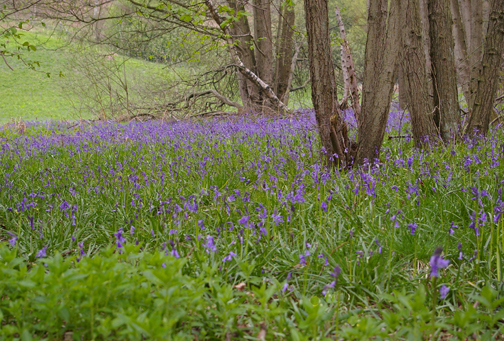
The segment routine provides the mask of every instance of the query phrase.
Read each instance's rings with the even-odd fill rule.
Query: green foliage
[[[1,293],[0,308],[8,327],[4,332],[42,336],[42,328],[58,335],[68,330],[87,338],[141,338],[198,334],[200,338],[225,338],[226,334],[255,337],[267,329],[267,338],[318,339],[337,336],[345,339],[388,338],[419,340],[431,335],[451,334],[463,339],[474,334],[481,339],[491,339],[502,332],[502,276],[501,269],[503,220],[496,219],[503,166],[499,152],[503,133],[496,130],[490,139],[415,151],[407,141],[386,140],[382,164],[370,172],[345,174],[317,169],[316,134],[305,130],[284,134],[296,121],[281,121],[274,139],[263,130],[273,123],[263,118],[237,118],[246,128],[233,121],[167,124],[159,122],[144,124],[81,126],[71,130],[61,124],[30,124],[21,130],[12,124],[1,130],[0,207],[1,238],[9,240],[16,235],[15,248],[2,246]],[[441,245],[450,264],[435,280],[429,278],[429,259],[436,247]],[[257,230],[243,227],[243,242],[240,238],[241,219],[247,210],[254,221],[264,208],[270,213],[261,223],[266,232],[259,240]],[[297,188],[297,182],[303,182],[303,201],[282,205],[270,191],[273,185],[286,195]],[[168,199],[172,209],[177,201],[192,197],[198,204],[197,212],[165,212]],[[125,253],[119,253],[111,247],[119,228],[125,228]],[[217,251],[208,252],[206,236],[214,236]],[[172,242],[181,259],[164,255]],[[49,321],[50,304],[62,317]],[[445,299],[438,294],[443,284],[451,288]],[[247,200],[234,197],[234,190],[249,194]],[[274,212],[285,219],[276,225],[270,216]],[[331,273],[337,264],[342,268],[337,281]],[[265,170],[280,172],[275,179],[264,176]],[[471,219],[479,225],[479,235],[470,227]],[[167,304],[172,315],[164,317],[162,308]],[[53,257],[37,259],[42,249]],[[237,255],[229,261],[223,260],[232,250]],[[163,278],[165,266],[172,279]],[[418,224],[413,235],[409,223]],[[305,264],[300,264],[300,255],[306,256]],[[30,315],[22,312],[43,309]],[[459,227],[450,232],[451,222]],[[75,275],[75,282],[63,282]],[[215,189],[222,195],[215,200]],[[327,211],[320,206],[325,199]],[[481,194],[476,200],[474,190]]]
[[[88,339],[108,339],[139,340],[145,338],[156,340],[168,339],[189,340],[195,337],[224,338],[229,335],[238,338],[256,336],[264,330],[266,339],[325,340],[330,335],[348,340],[363,340],[372,338],[421,340],[442,330],[463,339],[471,335],[478,335],[488,340],[498,334],[498,322],[502,317],[502,298],[498,299],[494,290],[486,286],[474,299],[484,304],[488,311],[478,311],[470,303],[450,317],[439,316],[434,322],[430,320],[430,312],[425,303],[427,295],[423,287],[410,294],[396,292],[392,295],[384,295],[381,310],[372,309],[367,313],[355,311],[343,316],[337,316],[338,302],[328,302],[316,296],[285,295],[280,289],[280,283],[263,283],[244,291],[238,289],[227,283],[217,268],[207,268],[197,276],[186,275],[187,262],[159,252],[144,252],[140,246],[127,245],[120,254],[110,247],[91,257],[63,257],[58,251],[51,257],[31,263],[17,256],[17,250],[0,243],[0,293],[3,298],[0,302],[0,337],[9,339],[13,338],[32,339],[71,337],[75,340]],[[334,323],[341,323],[341,329],[334,329]]]

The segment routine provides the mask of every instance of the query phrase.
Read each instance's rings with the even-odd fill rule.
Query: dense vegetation
[[[502,130],[495,130],[485,139],[467,139],[462,143],[414,149],[409,137],[386,139],[380,165],[341,173],[321,166],[318,139],[313,114],[306,112],[285,119],[249,116],[193,122],[105,123],[68,127],[58,123],[11,125],[0,132],[0,221],[4,243],[0,248],[0,313],[3,337],[49,339],[73,335],[74,339],[248,338],[269,339],[365,339],[373,335],[383,339],[416,339],[441,337],[495,339],[502,333],[502,263],[504,243],[503,160]],[[391,113],[387,129],[390,137],[409,133],[409,118],[400,111]]]

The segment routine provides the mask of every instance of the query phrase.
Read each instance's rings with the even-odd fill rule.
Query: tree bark
[[[483,59],[482,75],[479,79],[475,98],[471,114],[466,131],[469,135],[480,134],[484,135],[488,132],[490,119],[493,109],[498,83],[499,85],[499,76],[503,59],[504,49],[504,1],[500,0],[491,0],[491,11],[489,21],[488,32],[486,38],[486,42]]]
[[[254,5],[253,9],[254,17],[254,36],[256,64],[257,75],[267,84],[273,84],[273,43],[271,25],[271,15],[270,0],[253,0]],[[272,108],[266,95],[261,93],[261,98],[264,103],[262,103],[263,107]]]
[[[292,90],[291,88],[292,84],[293,77],[297,61],[298,56],[303,43],[303,41],[302,41],[297,44],[296,45],[294,53],[291,60],[290,70],[287,82],[287,89],[286,89],[282,99],[287,105],[289,99],[289,95]],[[302,86],[303,89],[306,85],[309,80],[309,77],[305,84],[305,86]]]
[[[245,67],[254,72],[256,72],[256,62],[254,52],[249,48],[253,45],[251,30],[246,16],[242,16],[241,18],[234,22],[232,26],[228,29],[230,34],[235,37],[237,43],[236,46],[237,52]],[[245,111],[249,111],[256,112],[261,110],[260,106],[261,100],[259,89],[256,85],[241,74],[239,74],[238,77],[240,95]],[[229,0],[228,3],[231,8],[236,12],[241,11],[245,11],[243,4],[238,2],[235,0]]]
[[[372,163],[378,158],[385,132],[395,80],[397,75],[397,65],[399,56],[400,40],[400,21],[399,14],[402,0],[392,0],[389,13],[387,17],[387,0],[377,0],[370,3],[368,19],[368,32],[366,44],[362,110],[361,114],[362,120],[358,130],[359,140],[355,163],[360,166],[367,162]]]
[[[452,20],[449,0],[429,0],[428,4],[429,12],[431,51],[432,75],[434,90],[434,120],[439,129],[443,141],[448,142],[457,131],[459,120],[459,109],[454,52],[454,43],[452,33]]]
[[[459,2],[460,11],[462,23],[464,27],[466,46],[467,44],[467,48],[468,54],[471,50],[472,52],[471,41],[471,0],[458,0]]]
[[[244,64],[240,57],[240,50],[232,39],[233,38],[226,38],[231,54],[236,66],[243,76],[258,88],[271,102],[275,106],[280,110],[284,112],[290,112],[290,109],[280,100],[278,98],[268,83],[266,83]],[[226,25],[222,25],[223,21],[216,9],[212,1],[213,0],[205,0],[205,3],[209,11],[211,16],[215,22],[222,30],[227,37],[231,37],[228,27]]]
[[[409,93],[411,89],[406,83],[407,71],[402,68],[401,62],[398,67],[398,71],[399,99],[399,109],[404,111],[408,107],[409,99]],[[426,73],[426,70],[424,66],[424,70]],[[425,58],[423,58],[423,59],[425,63]]]
[[[341,167],[345,166],[344,161],[346,158],[348,141],[346,125],[342,119],[340,113],[339,105],[337,101],[337,92],[331,50],[329,31],[328,8],[328,0],[305,0],[304,4],[305,10],[305,18],[308,42],[308,51],[310,66],[312,97],[318,127],[323,150],[327,164],[335,164]],[[333,161],[333,154],[336,154],[337,159]]]
[[[416,146],[420,147],[432,137],[438,134],[432,115],[432,102],[429,97],[425,57],[423,49],[423,42],[422,27],[419,0],[403,0],[401,7],[401,12],[400,16],[402,20],[401,30],[402,34],[402,47],[401,64],[403,75],[403,84],[400,85],[400,91],[409,94],[408,98],[409,108],[413,138]]]
[[[470,68],[467,50],[466,36],[460,10],[459,0],[451,0],[451,9],[453,20],[453,25],[454,49],[458,79],[461,85],[463,94],[467,103],[469,103],[471,97],[470,84]]]
[[[422,31],[424,52],[426,64],[426,69],[428,77],[429,85],[429,94],[433,94],[432,84],[431,80],[432,64],[431,66],[430,50],[429,27],[429,21],[427,0],[419,0],[421,20],[422,22]]]
[[[278,97],[287,104],[288,102],[288,96],[287,94],[290,86],[289,81],[291,74],[291,67],[293,47],[294,43],[293,36],[294,31],[293,26],[295,22],[295,13],[294,8],[285,3],[281,12],[279,26],[278,42],[277,43],[278,47],[276,55],[275,80],[275,91]]]
[[[473,106],[474,98],[478,84],[478,79],[480,75],[483,52],[483,7],[482,0],[471,0],[471,30],[470,37],[471,41],[470,46],[469,61],[471,68],[470,88],[472,93],[471,99],[469,103],[469,107]]]
[[[340,32],[341,44],[341,61],[344,80],[344,95],[341,104],[341,106],[346,108],[349,95],[350,95],[353,110],[357,122],[361,121],[360,116],[361,110],[357,80],[353,59],[349,43],[347,39],[344,24],[342,20],[339,8],[336,6],[335,12]]]

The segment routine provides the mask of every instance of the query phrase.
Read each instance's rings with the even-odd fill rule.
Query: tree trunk
[[[470,83],[470,68],[467,51],[466,36],[460,10],[459,0],[451,0],[451,9],[453,20],[453,27],[454,45],[455,47],[454,52],[455,56],[458,79],[461,85],[463,94],[468,104],[471,98]]]
[[[471,50],[472,52],[471,41],[471,0],[457,0],[459,1],[461,18],[463,26],[464,26],[465,38],[468,54]]]
[[[341,45],[341,60],[344,82],[344,95],[341,103],[342,105],[342,109],[347,107],[347,103],[349,95],[351,99],[353,111],[357,122],[361,120],[360,116],[361,110],[357,80],[353,59],[349,43],[347,39],[344,24],[342,20],[339,8],[337,6],[335,10],[336,17],[340,31]]]
[[[278,109],[285,112],[290,112],[290,110],[276,95],[268,83],[266,83],[249,68],[244,63],[241,59],[239,47],[235,44],[237,40],[233,40],[227,25],[223,25],[223,21],[218,12],[212,0],[205,0],[206,7],[207,6],[211,16],[215,22],[222,30],[226,38],[226,42],[228,45],[235,65],[243,76],[245,78],[258,88],[265,97]]]
[[[472,107],[476,90],[478,85],[478,79],[480,75],[481,67],[481,62],[483,54],[483,7],[482,0],[471,0],[471,41],[470,46],[469,61],[471,68],[470,88],[472,93],[471,99],[469,103],[469,107]]]
[[[299,44],[296,44],[295,50],[291,60],[290,70],[285,93],[282,100],[287,104],[289,99],[289,95],[291,90],[292,82],[295,69],[297,63],[297,59],[301,48],[303,44],[302,40]],[[307,83],[310,80],[308,79]]]
[[[348,142],[346,126],[340,115],[340,111],[337,99],[337,92],[331,50],[329,31],[328,8],[328,0],[305,0],[304,4],[305,10],[305,18],[308,42],[308,52],[310,64],[310,68],[312,95],[312,101],[314,106],[316,118],[325,157],[327,164],[334,164],[341,166],[345,166],[343,163],[348,153],[345,153]],[[333,155],[336,154],[337,158],[333,163]]]
[[[502,56],[504,53],[504,1],[500,0],[491,0],[491,10],[485,48],[484,52],[482,74],[479,80],[471,116],[467,128],[467,133],[471,135],[478,134],[476,133],[485,135],[488,131],[490,118],[492,113],[498,84],[499,84],[499,74],[501,70],[502,60]]]
[[[459,109],[454,52],[454,43],[452,33],[452,20],[449,0],[429,0],[428,4],[429,12],[431,51],[432,73],[434,92],[434,120],[439,129],[443,141],[448,142],[457,131],[459,120]]]
[[[404,111],[408,107],[409,99],[409,93],[411,89],[406,83],[406,77],[407,77],[406,73],[407,71],[402,68],[401,62],[398,67],[398,71],[399,99],[399,109]],[[426,70],[424,66],[424,70],[426,73]],[[425,63],[425,58],[423,58],[423,59]]]
[[[271,17],[270,0],[254,0],[254,5],[253,9],[254,15],[254,34],[256,65],[257,74],[266,84],[273,84],[273,43],[271,25]],[[260,96],[263,101],[262,106],[271,109],[272,105],[265,94],[261,93]]]
[[[250,27],[246,16],[243,16],[232,24],[229,30],[231,35],[236,37],[237,44],[235,45],[238,51],[238,54],[244,65],[246,67],[252,71],[257,73],[254,52],[249,48],[253,45]],[[249,111],[256,112],[261,110],[260,106],[261,100],[259,89],[256,85],[241,74],[238,77],[240,95],[245,111]],[[236,12],[241,11],[245,11],[243,4],[233,0],[229,0],[228,3],[231,8]]]
[[[427,2],[429,0],[419,0],[421,20],[422,22],[422,31],[424,52],[426,64],[427,77],[429,82],[429,94],[432,95],[433,93],[433,88],[431,80],[432,64],[431,66],[430,50],[429,27],[428,7]]]
[[[294,46],[293,35],[294,31],[293,27],[295,22],[295,13],[294,8],[285,3],[281,12],[279,26],[278,42],[277,43],[278,48],[276,53],[275,82],[275,91],[278,97],[286,104],[288,103],[288,98],[287,94],[290,86],[289,81],[291,73],[291,67],[293,47]]]
[[[404,92],[409,94],[408,100],[412,131],[415,144],[417,147],[421,147],[423,143],[429,141],[427,140],[438,133],[432,115],[432,102],[429,97],[428,90],[428,83],[426,69],[425,55],[423,49],[422,23],[420,11],[419,0],[403,0],[401,7],[401,14],[402,24],[400,29],[402,33],[402,48],[401,63],[404,81],[400,86],[400,92]]]
[[[362,113],[361,111],[362,122],[359,126],[358,132],[359,136],[359,143],[355,163],[361,166],[367,162],[372,163],[378,158],[385,132],[394,85],[397,75],[397,67],[400,44],[400,21],[399,14],[402,0],[392,0],[387,24],[387,0],[377,0],[370,3],[368,19],[368,32],[366,45],[363,90]]]

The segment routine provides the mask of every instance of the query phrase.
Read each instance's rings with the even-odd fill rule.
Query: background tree
[[[486,37],[486,46],[485,44],[482,66],[482,74],[479,78],[471,115],[468,123],[467,132],[470,134],[480,133],[485,135],[489,129],[490,118],[492,113],[499,79],[499,75],[502,69],[503,56],[504,52],[504,2],[500,0],[491,0],[491,6],[490,19],[488,27],[488,33]]]
[[[459,120],[459,108],[455,67],[454,48],[454,42],[452,34],[452,20],[449,0],[428,0],[429,20],[430,50],[432,68],[432,78],[434,94],[434,120],[442,138],[446,143],[457,132]]]

